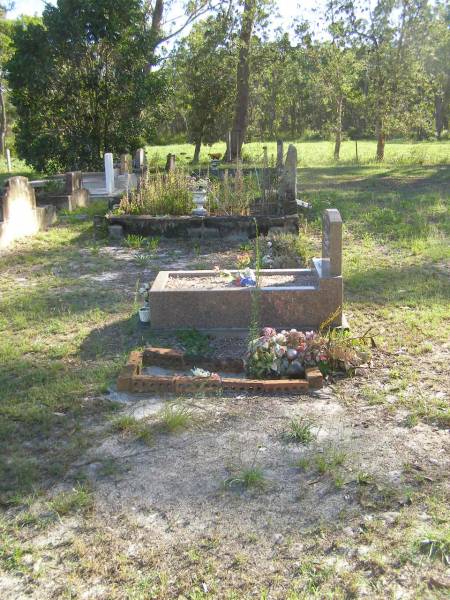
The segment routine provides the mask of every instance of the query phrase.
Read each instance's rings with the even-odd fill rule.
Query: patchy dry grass
[[[166,407],[157,399],[144,399],[117,415],[119,395],[108,393],[129,351],[156,339],[136,321],[135,282],[153,279],[160,268],[199,265],[229,267],[242,250],[215,246],[208,242],[145,242],[145,249],[110,247],[105,240],[94,240],[90,223],[68,217],[58,226],[18,245],[0,257],[0,596],[5,599],[98,597],[112,599],[284,599],[384,597],[445,598],[448,591],[448,457],[450,328],[449,168],[444,165],[387,165],[300,169],[301,197],[313,204],[306,229],[318,251],[322,208],[338,206],[344,219],[346,314],[356,332],[371,328],[378,346],[366,376],[338,381],[318,397],[256,398],[232,395],[205,400],[198,396]],[[180,332],[178,341],[192,353],[209,348],[207,341],[189,332]],[[298,443],[286,444],[279,431],[289,431]],[[202,427],[193,427],[193,411],[201,416]],[[184,432],[180,435],[158,435],[163,432]]]

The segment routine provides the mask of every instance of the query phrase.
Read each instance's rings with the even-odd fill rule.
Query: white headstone
[[[107,194],[111,195],[114,191],[115,186],[114,181],[114,174],[113,157],[113,153],[105,153],[104,157],[105,169],[105,185]]]
[[[8,173],[10,173],[12,172],[11,159],[10,149],[8,148],[6,149],[6,153],[7,167]]]

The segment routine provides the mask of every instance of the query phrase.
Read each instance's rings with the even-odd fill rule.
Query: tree
[[[434,96],[434,105],[435,131],[437,139],[441,139],[442,132],[445,126],[448,128],[448,119],[450,100],[450,3],[445,6],[440,4],[436,6],[430,28],[430,34],[428,38],[428,44],[425,45],[425,68],[430,80]]]
[[[345,25],[350,35],[356,36],[365,44],[367,55],[367,113],[372,115],[377,141],[376,160],[383,160],[386,136],[391,131],[404,125],[406,113],[421,118],[424,114],[414,109],[418,106],[410,101],[418,98],[418,92],[427,93],[424,70],[417,57],[416,47],[426,40],[429,8],[425,0],[376,0],[373,10],[369,2],[357,10],[356,3],[352,0],[345,0],[340,6],[339,13],[345,16]]]
[[[11,37],[12,31],[11,22],[6,19],[7,10],[11,9],[9,5],[0,2],[0,154],[5,154],[6,150],[6,138],[8,127],[8,104],[6,95],[7,93],[6,70],[5,65],[11,54]]]
[[[212,143],[224,136],[231,112],[233,97],[229,92],[233,85],[233,74],[235,67],[235,54],[232,41],[229,36],[231,21],[229,12],[221,12],[213,17],[209,17],[195,26],[187,38],[178,45],[172,65],[175,80],[174,87],[183,111],[184,118],[187,126],[188,140],[195,144],[193,163],[198,162],[202,142]]]
[[[266,4],[265,0],[238,0],[242,7],[241,26],[238,41],[238,58],[236,72],[236,94],[233,119],[230,138],[227,142],[226,159],[233,160],[240,157],[243,143],[245,138],[248,124],[248,112],[250,92],[249,86],[250,76],[250,48],[253,31],[256,23],[262,21],[266,16],[263,10]]]
[[[46,5],[42,20],[34,18],[18,22],[13,35],[14,53],[8,65],[12,98],[17,110],[16,145],[20,155],[37,168],[42,170],[99,167],[104,151],[121,152],[132,150],[145,142],[151,136],[157,116],[157,106],[164,88],[162,74],[148,71],[148,58],[151,51],[152,41],[144,3],[140,0],[58,0],[56,6]]]

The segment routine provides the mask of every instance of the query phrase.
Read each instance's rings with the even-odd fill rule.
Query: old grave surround
[[[276,285],[270,287],[244,288],[235,286],[204,289],[198,286],[199,278],[211,279],[215,271],[160,271],[150,290],[151,325],[154,329],[164,331],[191,328],[209,332],[230,331],[246,331],[250,327],[256,309],[260,325],[274,327],[278,329],[317,329],[325,322],[331,318],[328,324],[335,327],[343,325],[342,305],[343,301],[342,258],[342,219],[337,209],[326,209],[323,216],[322,258],[314,258],[311,269],[261,270],[261,276],[292,275],[296,280],[294,285]],[[190,289],[188,282],[178,287],[170,284],[171,278],[190,279],[198,284]]]

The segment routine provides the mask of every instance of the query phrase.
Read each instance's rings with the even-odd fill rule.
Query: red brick
[[[287,380],[264,380],[264,387],[266,391],[277,392],[275,391],[283,392],[308,391],[308,382],[305,380],[293,380],[289,379]]]
[[[157,376],[135,375],[131,381],[132,391],[135,392],[169,393],[175,392],[174,388],[173,377],[169,376]]]
[[[317,367],[309,367],[305,369],[306,378],[311,389],[321,389],[323,386],[323,375]]]
[[[176,393],[193,393],[201,391],[215,390],[221,387],[221,379],[217,374],[213,374],[209,377],[174,376],[173,380],[174,384],[174,389]]]
[[[184,353],[177,350],[165,348],[159,348],[149,347],[144,350],[143,357],[144,364],[149,365],[161,365],[184,366]]]

